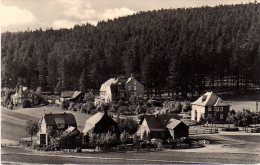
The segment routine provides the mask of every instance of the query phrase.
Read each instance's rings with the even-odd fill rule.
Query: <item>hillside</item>
[[[148,93],[158,95],[163,92],[181,92],[185,95],[189,93],[202,92],[209,89],[213,90],[245,92],[254,91],[260,87],[260,4],[251,4],[225,6],[179,9],[164,9],[157,11],[141,12],[134,15],[98,23],[97,27],[88,24],[80,26],[76,25],[73,29],[67,29],[55,30],[49,29],[45,31],[41,30],[12,33],[8,32],[2,34],[1,50],[2,58],[1,66],[2,82],[2,87],[15,87],[18,81],[34,89],[39,85],[49,90],[88,89],[97,89],[107,79],[121,74],[128,76],[132,73],[135,77],[144,83]]]

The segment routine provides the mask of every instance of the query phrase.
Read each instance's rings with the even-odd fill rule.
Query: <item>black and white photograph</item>
[[[1,0],[1,125],[1,155],[0,160],[1,164],[154,164],[260,164],[260,0]]]

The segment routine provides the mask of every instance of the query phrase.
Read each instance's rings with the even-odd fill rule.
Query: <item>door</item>
[[[46,134],[40,134],[40,144],[46,145]]]

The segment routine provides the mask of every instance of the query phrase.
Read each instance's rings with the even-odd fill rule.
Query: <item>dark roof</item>
[[[112,84],[110,87],[112,93],[118,93],[118,86],[116,84]]]
[[[43,117],[45,120],[47,126],[56,126],[58,124],[76,125],[77,125],[77,123],[74,115],[70,113],[63,113],[57,114],[53,114],[49,113],[51,114],[45,114]]]
[[[179,120],[173,119],[172,118],[169,122],[169,125],[168,123],[166,127],[170,129],[175,129],[178,125],[182,124],[188,127],[186,124]]]
[[[146,121],[148,126],[151,131],[166,131],[166,127],[164,125],[162,121],[158,116],[152,115],[145,115],[143,120],[139,123],[142,124],[145,119]]]
[[[101,112],[97,112],[97,113],[90,117],[86,122],[87,123],[95,125],[96,124],[102,119],[105,114],[106,113]]]
[[[62,91],[61,93],[61,97],[66,98],[72,98],[72,97],[76,91]]]
[[[106,124],[109,125],[113,124],[117,124],[114,120],[105,113],[103,112],[98,112],[92,116],[86,121],[85,126],[83,130],[83,131],[85,134],[90,133],[94,131],[96,125],[103,119],[107,120],[106,121]]]

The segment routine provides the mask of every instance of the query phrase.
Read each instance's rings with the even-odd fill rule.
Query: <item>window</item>
[[[223,111],[223,107],[219,107],[219,111]]]
[[[215,107],[214,109],[215,111],[219,111],[219,107]]]
[[[211,111],[211,107],[209,105],[208,110],[209,111]]]
[[[134,86],[134,90],[136,90],[136,86]]]
[[[223,119],[223,114],[220,114],[220,119]]]

